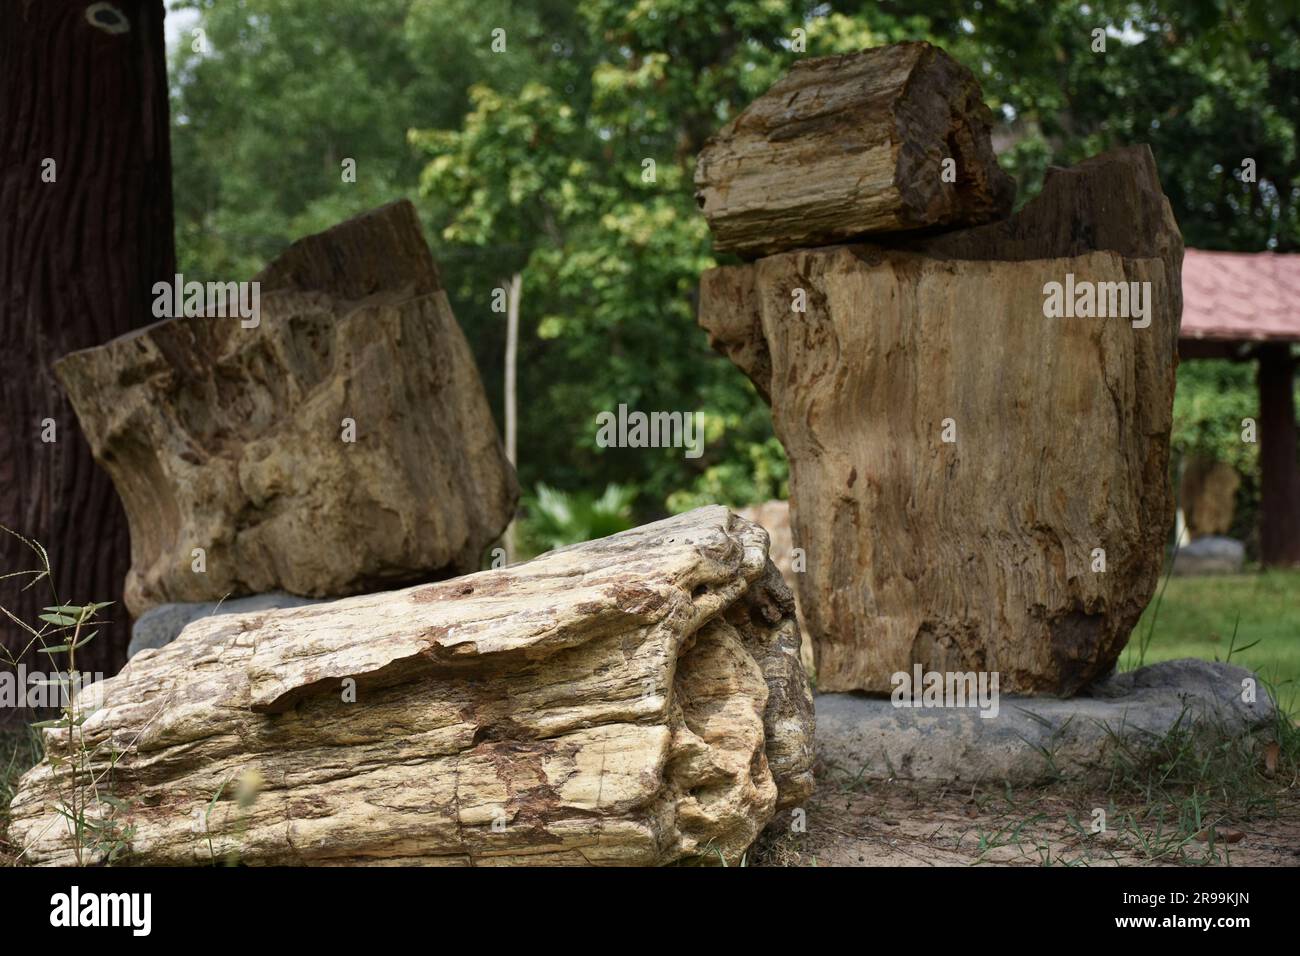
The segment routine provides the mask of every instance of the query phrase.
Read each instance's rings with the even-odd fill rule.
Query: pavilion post
[[[1258,366],[1261,497],[1260,544],[1261,562],[1266,566],[1300,566],[1300,468],[1297,464],[1297,433],[1293,378],[1295,363],[1291,356],[1289,342],[1263,344],[1260,348]]]

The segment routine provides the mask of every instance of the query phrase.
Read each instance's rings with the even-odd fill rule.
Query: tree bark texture
[[[108,476],[97,466],[51,367],[54,360],[73,350],[95,345],[151,321],[152,285],[175,272],[168,106],[161,0],[124,0],[102,5],[90,20],[85,0],[18,0],[7,5],[0,43],[0,344],[0,523],[44,545],[61,602],[115,601],[104,613],[114,621],[77,656],[84,670],[114,673],[125,660],[130,622],[121,595],[129,561],[129,536],[124,512]],[[45,582],[21,593],[25,578],[0,580],[0,603],[30,623],[51,598]],[[15,539],[0,535],[0,574],[36,566],[34,556]],[[31,637],[6,620],[0,623],[0,640],[13,653]],[[47,658],[28,657],[27,665],[49,669]]]

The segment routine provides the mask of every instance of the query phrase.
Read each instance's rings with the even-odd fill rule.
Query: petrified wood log
[[[801,666],[792,596],[768,558],[766,532],[720,507],[709,507],[502,569],[394,592],[353,597],[309,607],[209,618],[192,624],[168,647],[140,652],[120,674],[85,691],[84,746],[104,802],[90,801],[91,819],[112,821],[97,832],[130,833],[126,863],[187,865],[232,857],[249,864],[357,864],[375,862],[478,864],[659,864],[695,857],[735,862],[778,809],[794,806],[812,791],[812,702]],[[57,813],[69,771],[44,762],[25,775],[11,808],[10,838],[33,863],[66,864],[75,856],[65,819]],[[47,754],[67,753],[69,741],[61,729],[46,731]]]
[[[928,671],[999,671],[1002,691],[1068,695],[1111,668],[1156,585],[1173,511],[1167,468],[1181,296],[1182,243],[1147,147],[1124,149],[1048,175],[1042,193],[1011,221],[912,242],[902,249],[859,244],[782,254],[704,275],[699,318],[715,346],[748,373],[772,405],[775,429],[789,456],[793,536],[806,550],[807,571],[796,577],[821,689],[889,692],[891,675],[919,663]],[[1147,318],[1046,318],[1048,283],[1149,282]],[[801,291],[807,311],[793,310]]]
[[[846,240],[860,234],[979,224],[1007,216],[1014,197],[1014,181],[1000,169],[990,142],[990,113],[974,75],[943,51],[923,42],[909,42],[866,50],[856,54],[802,60],[707,143],[699,157],[695,175],[696,197],[713,232],[715,250],[752,256]]]
[[[450,308],[412,206],[400,201],[298,242],[260,274],[260,325],[247,329],[238,318],[176,317],[60,360],[57,367],[97,458],[113,478],[130,520],[132,557],[125,598],[134,615],[160,603],[205,601],[278,590],[309,596],[339,596],[478,570],[483,552],[509,522],[518,494],[469,349]]]

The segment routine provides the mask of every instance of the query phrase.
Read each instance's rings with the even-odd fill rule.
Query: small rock
[[[303,606],[319,603],[321,599],[306,598],[281,592],[263,594],[217,602],[171,603],[156,606],[147,611],[135,621],[128,650],[128,660],[144,649],[162,648],[175,639],[188,624],[201,618],[221,614],[242,613]]]
[[[1194,834],[1193,838],[1198,842],[1207,843],[1212,839],[1216,842],[1222,842],[1233,844],[1241,842],[1245,836],[1244,832],[1233,828],[1225,827],[1213,827],[1203,829]]]
[[[1245,552],[1243,542],[1224,536],[1206,536],[1179,548],[1174,557],[1173,574],[1183,576],[1241,573],[1244,564]]]

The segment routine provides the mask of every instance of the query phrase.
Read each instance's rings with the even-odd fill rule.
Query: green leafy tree
[[[1048,164],[1068,164],[1110,146],[1149,141],[1187,244],[1205,248],[1286,251],[1300,248],[1300,164],[1294,126],[1300,111],[1300,21],[1290,0],[1054,3],[1028,0],[973,4],[960,0],[585,0],[475,0],[245,0],[238,4],[204,2],[196,5],[212,49],[204,54],[182,45],[173,62],[178,239],[182,266],[197,277],[245,277],[295,237],[403,194],[418,196],[454,307],[474,349],[489,397],[499,409],[505,333],[502,317],[491,310],[492,291],[514,270],[525,274],[519,364],[521,480],[575,490],[636,486],[638,520],[707,500],[738,504],[785,493],[785,464],[764,404],[741,374],[709,349],[694,320],[699,273],[718,262],[693,199],[692,169],[703,142],[798,59],[906,39],[929,39],[974,70],[999,121],[995,133],[1003,163],[1019,178],[1021,203],[1035,193]],[[704,411],[708,439],[703,457],[689,461],[677,450],[598,449],[594,415],[622,403],[640,410]],[[1180,370],[1178,447],[1215,445],[1223,424],[1212,416],[1254,407],[1253,387],[1240,373],[1189,362]],[[341,183],[338,163],[356,158],[357,182]],[[1107,37],[1105,53],[1091,49],[1097,28]],[[505,29],[505,51],[492,49],[495,29]],[[1246,158],[1255,160],[1255,178],[1242,175]]]
[[[527,294],[520,391],[527,408],[520,468],[526,480],[543,475],[568,487],[589,484],[593,475],[642,488],[641,511],[650,514],[705,499],[743,505],[757,496],[781,493],[785,466],[765,408],[744,377],[711,352],[693,320],[699,273],[715,264],[705,223],[695,207],[692,184],[695,156],[715,127],[773,81],[795,59],[787,41],[803,19],[785,3],[662,3],[628,7],[625,3],[596,2],[584,5],[564,90],[532,81],[513,97],[481,85],[471,91],[473,107],[458,129],[415,132],[411,141],[432,154],[421,181],[425,195],[449,202],[455,212],[440,231],[443,241],[501,250],[522,259]],[[595,444],[595,415],[623,404],[644,411],[704,411],[708,448],[699,460],[684,459],[680,450],[601,450]],[[871,34],[837,18],[811,30],[835,49],[854,49],[871,41]],[[547,402],[530,405],[528,396],[540,394]]]

